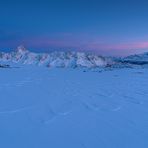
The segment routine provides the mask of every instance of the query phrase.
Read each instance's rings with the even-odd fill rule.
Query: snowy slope
[[[24,66],[20,68],[0,69],[0,148],[79,148],[148,148],[148,82],[147,84],[148,77],[148,73],[147,69],[124,69],[101,72],[84,72],[78,69],[48,69],[44,67],[28,66]]]
[[[91,54],[80,52],[61,52],[43,53],[34,53],[29,51],[22,46],[19,46],[16,50],[10,53],[0,53],[0,62],[10,62],[17,63],[38,65],[42,65],[50,67],[85,67],[89,68],[106,66],[107,64],[111,64],[113,61],[108,58]]]

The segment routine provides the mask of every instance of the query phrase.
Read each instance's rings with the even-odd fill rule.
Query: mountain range
[[[81,67],[89,68],[106,67],[118,67],[137,66],[143,66],[148,65],[148,53],[141,54],[137,55],[133,55],[126,57],[122,58],[110,57],[105,57],[97,55],[91,53],[81,52],[59,52],[41,53],[35,53],[28,50],[23,46],[19,46],[17,49],[11,52],[0,52],[0,63],[6,63],[4,64],[11,63],[17,63],[30,65],[34,65],[50,67],[68,67],[72,68]]]

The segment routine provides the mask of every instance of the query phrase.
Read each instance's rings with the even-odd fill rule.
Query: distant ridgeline
[[[101,67],[108,68],[121,68],[125,67],[142,66],[147,66],[148,64],[148,53],[141,54],[139,55],[135,55],[129,56],[125,58],[107,57],[105,57],[89,53],[83,52],[61,52],[41,53],[35,53],[31,52],[23,47],[24,46],[19,46],[17,49],[10,53],[0,52],[0,67],[3,68],[8,68],[10,63],[17,63],[31,65],[45,66],[48,67],[72,68],[82,67],[87,68],[97,68]]]

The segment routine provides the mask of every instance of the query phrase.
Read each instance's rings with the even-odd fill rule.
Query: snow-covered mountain
[[[123,59],[124,62],[126,62],[137,65],[144,65],[148,64],[148,52],[141,54],[137,54],[129,56]]]
[[[114,61],[112,65],[110,66],[113,68],[132,68],[139,67],[143,68],[144,67],[148,67],[148,51],[147,53],[139,54],[132,55],[125,57],[114,57],[110,58],[113,60],[111,61]]]
[[[124,58],[108,57],[99,56],[94,54],[83,52],[59,52],[41,53],[37,53],[31,52],[22,46],[19,46],[17,49],[12,52],[7,53],[3,52],[0,52],[0,64],[2,63],[6,64],[11,63],[17,63],[29,65],[34,65],[50,67],[67,67],[74,68],[79,67],[92,68],[105,67],[114,68],[118,68],[133,67],[138,66],[142,67],[144,66],[148,67],[148,53],[141,54],[137,55],[132,55]]]
[[[85,67],[89,68],[107,66],[105,65],[113,64],[113,62],[110,58],[106,58],[101,56],[96,55],[82,52],[60,52],[42,53],[35,53],[31,52],[23,47],[24,46],[19,46],[15,51],[8,53],[1,52],[0,55],[0,62],[10,62],[17,63],[28,64],[43,65],[49,67]]]

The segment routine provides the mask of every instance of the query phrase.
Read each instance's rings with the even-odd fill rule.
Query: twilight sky
[[[5,50],[16,48],[18,45],[22,44],[28,48],[34,50],[41,52],[45,51],[58,50],[71,50],[90,51],[105,55],[126,55],[148,51],[148,0],[35,0],[0,0],[0,49]]]

